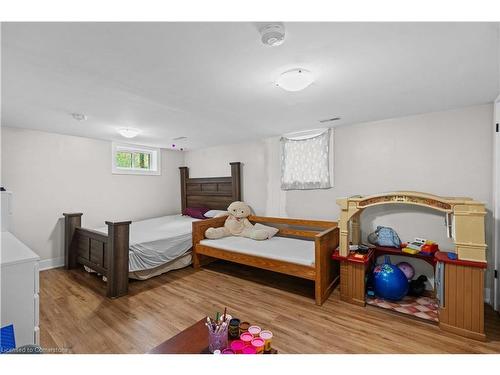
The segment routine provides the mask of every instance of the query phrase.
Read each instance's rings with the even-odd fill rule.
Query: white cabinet
[[[39,257],[30,249],[9,232],[1,232],[0,265],[1,265],[0,276],[0,291],[1,295],[0,304],[0,326],[5,326],[10,324],[14,325],[16,344],[17,347],[29,344],[39,344]]]

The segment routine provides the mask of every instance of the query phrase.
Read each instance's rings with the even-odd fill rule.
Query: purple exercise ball
[[[397,266],[405,275],[408,280],[414,279],[413,278],[415,274],[415,271],[413,266],[407,262],[401,262],[397,264]]]

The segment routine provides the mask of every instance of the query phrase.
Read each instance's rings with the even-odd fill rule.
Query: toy
[[[269,234],[266,230],[260,229],[255,229],[254,226],[247,218],[251,213],[251,209],[245,202],[235,201],[228,206],[228,213],[215,216],[218,217],[228,215],[223,227],[215,228],[208,228],[205,233],[206,238],[211,239],[217,239],[229,236],[240,236],[250,238],[256,240],[264,240],[269,238]]]
[[[377,226],[376,231],[368,235],[368,242],[374,245],[381,246],[390,247],[394,247],[399,248],[401,244],[401,240],[397,234],[392,228],[380,226]]]
[[[457,260],[457,255],[456,253],[449,252],[448,251],[447,256],[450,260]]]
[[[431,256],[433,256],[435,252],[439,251],[438,244],[433,242],[434,241],[426,241],[426,243],[422,246],[421,250],[421,254]]]
[[[409,286],[407,278],[403,272],[398,267],[391,264],[389,256],[385,256],[385,263],[381,265],[377,265],[374,269],[373,273],[374,279],[374,288],[375,294],[382,298],[396,301],[401,299],[407,294]]]
[[[412,280],[410,281],[409,290],[408,294],[410,295],[419,297],[420,296],[424,293],[425,289],[425,284],[428,279],[425,275],[420,275],[416,280]]]
[[[419,250],[413,249],[406,247],[401,250],[402,252],[414,255],[420,252]]]
[[[397,264],[397,267],[404,273],[408,280],[414,279],[413,278],[415,274],[415,271],[412,265],[407,262],[401,262]]]

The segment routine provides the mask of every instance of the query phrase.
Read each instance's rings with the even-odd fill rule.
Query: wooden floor
[[[41,272],[40,311],[41,345],[46,348],[60,348],[71,353],[144,353],[207,315],[222,310],[226,306],[232,315],[272,330],[275,336],[273,346],[281,353],[500,353],[500,317],[490,308],[486,308],[486,324],[487,342],[480,342],[441,332],[437,326],[391,313],[375,307],[363,308],[340,302],[337,289],[321,308],[313,303],[313,283],[308,281],[242,266],[218,262],[196,271],[190,267],[144,281],[131,281],[129,295],[115,300],[106,299],[104,283],[96,276],[80,270],[69,271],[58,269]]]

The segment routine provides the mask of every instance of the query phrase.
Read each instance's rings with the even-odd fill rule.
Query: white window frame
[[[140,175],[161,175],[161,151],[159,148],[155,148],[146,146],[136,145],[131,144],[117,143],[113,142],[112,145],[111,159],[112,165],[112,173],[115,174]],[[132,168],[128,168],[118,167],[116,164],[116,152],[146,153],[150,154],[150,169]]]
[[[335,184],[334,175],[334,152],[335,154],[334,147],[335,131],[333,127],[330,128],[326,128],[316,129],[284,134],[283,137],[300,140],[301,139],[307,139],[321,134],[326,131],[330,131],[328,156],[329,160],[329,171],[330,187],[326,188],[302,189],[297,190],[322,190],[334,188]],[[280,161],[283,156],[282,153],[282,146],[280,141]],[[281,186],[281,190],[287,192],[285,191],[296,190],[294,189],[283,189]]]

